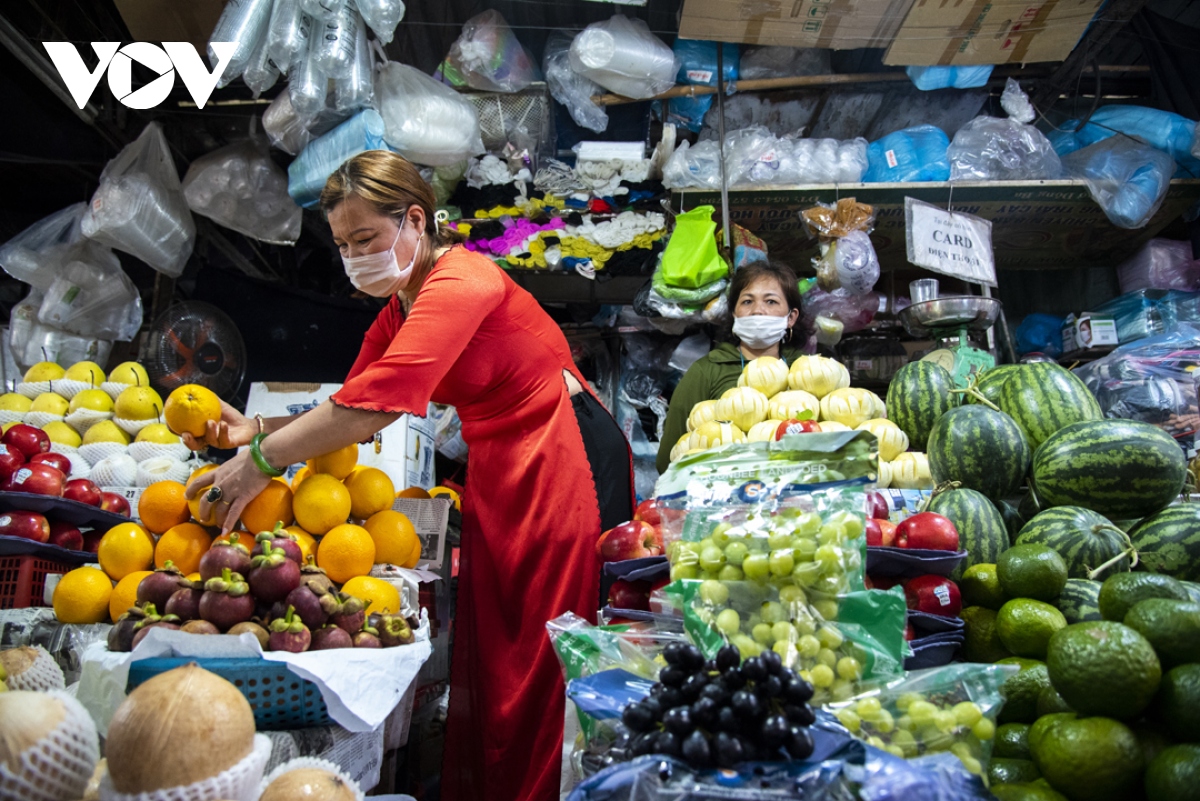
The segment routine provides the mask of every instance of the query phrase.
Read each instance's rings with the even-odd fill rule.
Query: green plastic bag
[[[725,278],[696,289],[673,286],[666,282],[661,269],[655,271],[652,280],[653,289],[664,299],[673,303],[686,306],[702,306],[727,290],[729,283]]]
[[[713,283],[728,275],[728,266],[719,255],[715,236],[716,224],[712,218],[714,210],[713,206],[701,206],[676,217],[676,225],[663,254],[661,268],[663,281],[667,284],[684,288],[697,289]]]

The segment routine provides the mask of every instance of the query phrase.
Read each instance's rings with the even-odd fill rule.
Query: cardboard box
[[[225,0],[115,0],[115,4],[134,41],[153,42],[180,41],[193,43],[202,56],[206,51],[207,43],[225,6]]]
[[[916,0],[885,55],[884,63],[890,65],[976,65],[1062,61],[1071,53],[1102,4],[1102,0]]]
[[[846,49],[888,46],[915,0],[685,0],[681,17],[679,34],[682,38],[765,45]]]
[[[1096,347],[1118,345],[1118,338],[1116,324],[1112,318],[1096,317],[1088,313],[1084,313],[1077,316],[1073,314],[1067,316],[1062,325],[1062,349],[1064,353]]]
[[[371,445],[359,445],[359,464],[376,467],[388,474],[397,490],[407,487],[433,488],[434,423],[427,413],[425,418],[405,415],[382,431],[377,441],[379,449]],[[294,383],[283,382],[255,382],[251,386],[246,409],[247,417],[259,413],[267,417],[295,415],[314,408],[326,400],[340,388],[340,384]],[[302,465],[290,466],[287,473],[289,480]]]

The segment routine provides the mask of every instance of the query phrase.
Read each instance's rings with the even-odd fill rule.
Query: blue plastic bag
[[[1034,313],[1025,317],[1015,331],[1015,343],[1017,352],[1021,354],[1039,352],[1051,356],[1061,355],[1061,330],[1063,317],[1039,313]]]
[[[680,84],[717,86],[717,43],[709,41],[677,39],[673,48],[680,66],[675,80]],[[693,97],[672,98],[667,104],[666,120],[694,132],[702,130],[704,118],[716,98],[710,93]],[[723,73],[725,81],[733,81],[738,78],[739,50],[736,44],[724,43],[723,48]],[[654,104],[661,108],[661,103]]]
[[[985,86],[990,78],[994,65],[984,65],[982,66],[910,66],[905,69],[908,76],[918,90],[927,91],[948,88],[968,89]]]
[[[1196,136],[1196,122],[1169,111],[1130,105],[1111,105],[1098,109],[1080,131],[1075,131],[1079,121],[1070,121],[1060,126],[1064,130],[1052,132],[1048,137],[1060,156],[1070,153],[1122,133],[1139,139],[1171,156],[1187,175],[1200,178],[1200,161],[1191,155],[1191,148]]]
[[[1144,228],[1160,206],[1176,168],[1176,162],[1164,151],[1123,136],[1114,136],[1070,154],[1062,159],[1064,172],[1072,177],[1083,178],[1087,183],[1089,192],[1115,226],[1127,229]]]
[[[372,109],[366,109],[322,136],[309,143],[288,168],[288,193],[297,204],[305,208],[313,208],[318,204],[320,194],[329,176],[351,157],[368,150],[389,149],[383,140],[384,122],[378,112]]]
[[[868,145],[868,168],[862,179],[863,183],[886,182],[947,181],[950,176],[950,168],[946,153],[951,141],[943,131],[933,125],[922,125],[892,133]]]

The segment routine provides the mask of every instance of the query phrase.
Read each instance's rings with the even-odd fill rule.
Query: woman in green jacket
[[[797,277],[790,267],[777,262],[758,262],[743,267],[734,274],[729,290],[729,305],[733,316],[732,341],[722,342],[692,365],[679,382],[672,395],[656,461],[659,472],[665,472],[670,462],[670,451],[687,430],[687,421],[693,407],[701,401],[719,398],[726,390],[735,387],[747,361],[764,356],[782,358],[789,364],[802,353],[798,346],[804,339],[794,336],[793,330],[800,316],[801,301]]]

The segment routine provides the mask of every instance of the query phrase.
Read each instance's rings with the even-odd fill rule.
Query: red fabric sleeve
[[[490,263],[480,270],[477,254],[455,250],[443,257],[444,264],[439,264],[426,280],[407,317],[381,356],[371,361],[351,377],[332,398],[337,405],[374,411],[413,414],[424,418],[432,394],[463,352],[485,317],[498,307],[504,298],[505,288],[500,270]],[[369,331],[359,362],[365,358],[371,335]]]
[[[356,360],[347,376],[347,381],[362,373],[371,363],[382,357],[399,330],[404,318],[398,296],[394,296],[391,300],[379,313],[366,333],[365,337]]]

